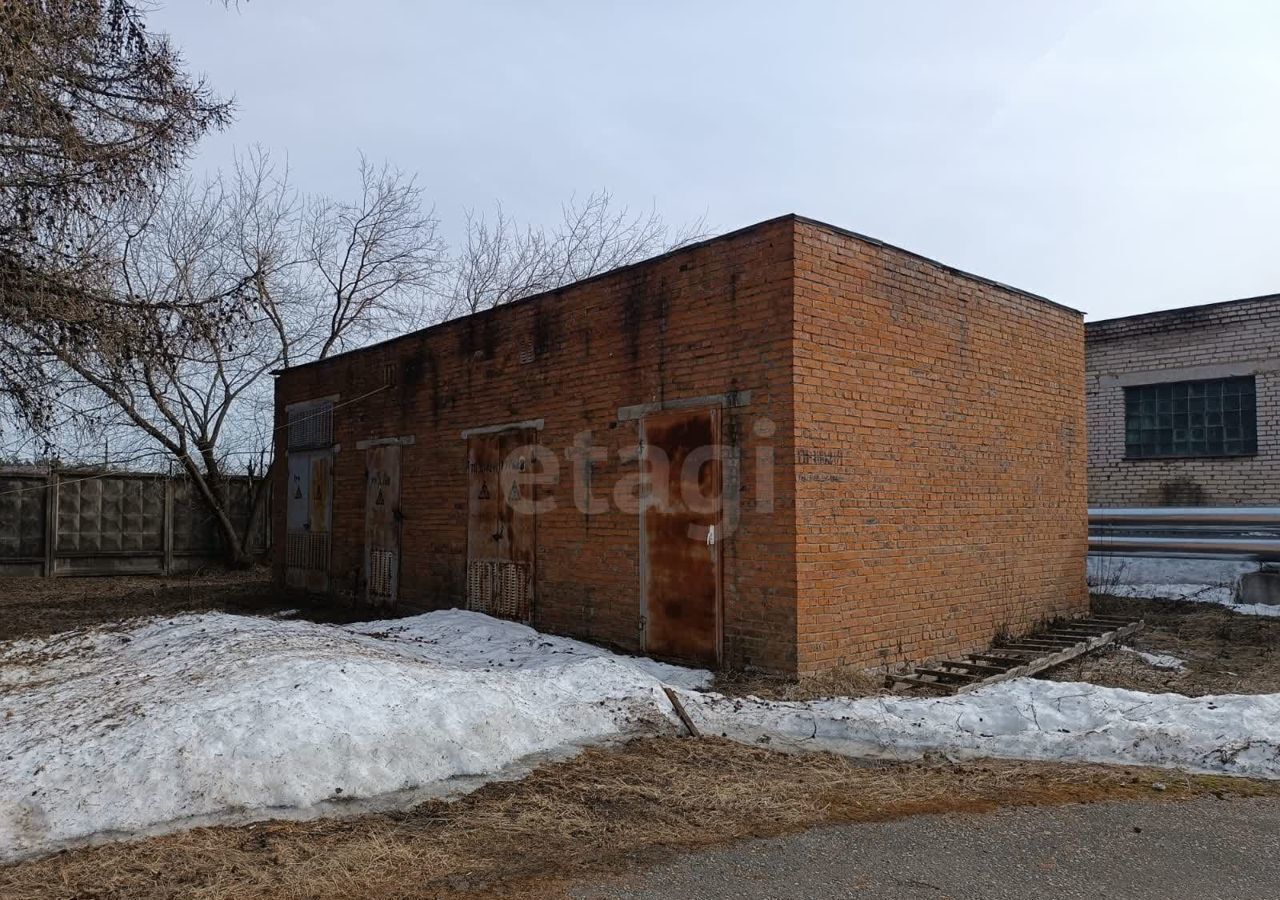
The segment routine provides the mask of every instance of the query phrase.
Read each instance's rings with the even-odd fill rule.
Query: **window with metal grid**
[[[1254,376],[1237,377],[1133,386],[1125,388],[1126,459],[1240,456],[1253,455],[1257,453],[1256,390]]]
[[[287,443],[290,450],[327,447],[332,444],[332,415],[333,403],[329,400],[291,406],[288,410],[288,438]]]
[[[395,556],[392,551],[373,547],[370,551],[370,569],[368,577],[368,592],[371,598],[390,600],[392,596]]]
[[[529,567],[518,563],[495,560],[470,560],[468,567],[466,609],[500,618],[526,622],[531,618],[531,599],[529,595]]]

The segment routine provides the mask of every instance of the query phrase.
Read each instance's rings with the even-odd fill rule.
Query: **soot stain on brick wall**
[[[630,360],[634,362],[640,359],[644,310],[650,277],[647,271],[634,272],[625,288],[622,297],[621,324]]]
[[[532,349],[535,357],[540,359],[553,353],[558,349],[562,341],[562,317],[560,307],[560,295],[553,296],[550,303],[545,303],[541,297],[534,302],[532,317]]]
[[[1185,476],[1162,482],[1159,488],[1159,498],[1161,506],[1206,506],[1206,493],[1202,485],[1191,478]]]
[[[425,392],[430,408],[433,424],[439,424],[441,412],[448,403],[442,389],[438,363],[433,353],[424,342],[419,345],[416,350],[407,357],[403,363],[399,407],[407,412]]]
[[[484,313],[470,316],[464,320],[459,336],[459,351],[461,356],[472,361],[492,360],[495,356],[501,331],[497,310],[491,310]]]

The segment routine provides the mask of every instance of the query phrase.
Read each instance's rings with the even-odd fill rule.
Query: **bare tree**
[[[362,155],[360,164],[361,198],[352,204],[319,199],[312,206],[306,260],[322,282],[329,315],[317,356],[370,340],[388,319],[411,319],[438,277],[445,247],[436,235],[437,223],[433,211],[424,210],[422,192],[415,179],[385,165],[375,170]]]
[[[516,225],[498,206],[491,220],[468,212],[465,244],[453,264],[453,287],[444,307],[452,316],[487,309],[639,261],[697,240],[705,235],[705,221],[701,219],[675,229],[654,209],[634,214],[626,207],[617,207],[608,191],[597,191],[582,201],[571,200],[562,207],[560,221],[550,228]]]
[[[403,331],[424,321],[494,306],[639,260],[696,238],[701,225],[672,230],[654,211],[638,214],[615,208],[605,192],[564,206],[554,228],[519,228],[499,211],[492,221],[469,216],[466,246],[451,259],[414,177],[361,159],[359,195],[351,202],[303,196],[290,186],[288,169],[257,149],[238,160],[231,173],[199,184],[188,178],[173,179],[153,201],[132,204],[115,235],[116,270],[109,283],[114,294],[125,298],[133,333],[148,335],[145,343],[64,341],[44,328],[22,329],[23,357],[61,385],[55,403],[58,420],[75,424],[74,434],[107,437],[120,456],[130,459],[165,458],[180,466],[214,516],[232,564],[249,562],[249,540],[263,517],[272,435],[271,370],[317,359]],[[231,506],[229,474],[251,468],[262,476],[248,527],[239,530]],[[101,315],[91,325],[98,332],[113,326]],[[208,316],[209,306],[227,308],[228,316]]]
[[[227,122],[231,108],[183,70],[181,59],[165,38],[147,32],[138,4],[127,0],[14,0],[0,4],[0,349],[8,351],[21,343],[23,332],[46,323],[45,338],[70,346],[137,343],[139,323],[131,314],[132,297],[108,289],[109,242],[103,239],[105,215],[124,199],[145,195],[180,162],[200,135]],[[0,352],[0,397],[26,419],[38,420],[50,411],[47,368],[36,358],[14,357]]]
[[[256,152],[239,161],[232,176],[197,185],[188,179],[175,180],[153,203],[139,209],[119,237],[117,290],[138,300],[151,317],[149,329],[157,345],[121,354],[108,347],[70,349],[36,330],[30,332],[41,355],[57,364],[76,383],[66,402],[79,411],[93,409],[98,425],[133,437],[132,457],[151,448],[176,461],[211,511],[233,564],[249,563],[248,537],[255,529],[237,530],[229,503],[228,474],[245,452],[264,454],[270,443],[270,371],[276,367],[322,358],[349,345],[390,333],[409,315],[406,296],[428,285],[444,259],[433,216],[421,208],[421,194],[412,180],[389,168],[375,170],[362,163],[362,196],[351,204],[301,197],[290,187],[286,170],[276,167],[265,153]],[[224,296],[242,299],[231,318],[182,317],[189,301],[215,302]],[[262,515],[262,490],[254,502],[254,520]]]

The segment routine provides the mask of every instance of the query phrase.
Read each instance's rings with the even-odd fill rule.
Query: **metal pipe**
[[[1280,526],[1280,507],[1141,507],[1137,508],[1089,508],[1088,513],[1090,525],[1121,523],[1193,523],[1223,525],[1269,525]]]
[[[1123,535],[1091,535],[1089,539],[1089,551],[1125,554],[1148,553],[1159,551],[1160,555],[1184,555],[1198,557],[1211,555],[1267,561],[1280,560],[1280,538],[1236,538],[1214,537],[1206,538],[1137,536]]]

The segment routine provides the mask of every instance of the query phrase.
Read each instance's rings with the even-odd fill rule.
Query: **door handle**
[[[706,543],[708,547],[715,546],[715,526],[713,525],[708,528]]]

